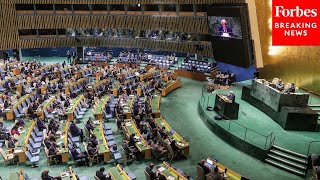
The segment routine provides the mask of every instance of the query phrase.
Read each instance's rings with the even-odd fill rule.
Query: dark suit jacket
[[[42,172],[41,177],[41,179],[44,180],[53,180],[54,178],[48,175],[44,175]]]
[[[98,170],[97,172],[96,170],[96,176],[101,180],[107,180],[108,178],[102,173]]]
[[[225,33],[229,33],[230,36],[233,36],[233,33],[231,28],[227,27],[226,31],[228,31]],[[221,37],[224,32],[223,28],[221,25],[219,28],[219,37],[220,35]]]
[[[199,165],[204,171],[205,175],[209,173],[210,173],[210,169],[208,167],[201,163],[196,164]]]
[[[145,171],[146,169],[146,171],[149,175],[151,179],[152,180],[156,180],[156,174],[148,167],[146,167]]]

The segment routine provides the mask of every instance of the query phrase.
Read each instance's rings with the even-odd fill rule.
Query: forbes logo
[[[287,9],[283,7],[285,6],[275,6],[275,16],[273,17],[317,17],[317,9],[302,9],[298,6],[297,6],[293,9]]]
[[[317,14],[320,13],[320,0],[272,0],[272,45],[277,46],[311,46],[320,45],[320,25],[320,15]]]

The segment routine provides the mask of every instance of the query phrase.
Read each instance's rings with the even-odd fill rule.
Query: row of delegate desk
[[[175,140],[177,145],[179,148],[179,149],[183,150],[185,156],[188,156],[189,154],[189,142],[182,137],[170,127],[170,126],[163,117],[160,117],[155,119],[156,124],[161,130],[164,126],[166,134],[169,134],[169,138],[172,140]],[[172,132],[173,130],[173,134],[170,134]],[[158,138],[160,138],[159,136]]]
[[[4,111],[6,114],[6,119],[9,120],[14,120],[15,115],[14,110],[18,108],[18,106],[20,106],[23,104],[21,103],[26,103],[27,105],[27,101],[31,101],[32,98],[35,98],[35,95],[33,94],[27,94],[23,96],[19,98],[19,99],[11,108],[7,109],[4,110]]]
[[[173,80],[168,82],[167,82],[165,86],[165,87],[160,89],[161,93],[161,94],[164,98],[166,96],[171,92],[176,89],[180,87],[182,87],[182,81],[180,80]]]

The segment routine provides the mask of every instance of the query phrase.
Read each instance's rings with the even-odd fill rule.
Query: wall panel
[[[209,33],[207,19],[202,17],[163,17],[141,16],[85,16],[74,15],[70,16],[17,16],[18,29],[52,29],[56,28],[60,29],[73,28],[100,28],[107,29],[105,28],[128,29],[138,29],[161,30],[166,30],[176,32],[181,32],[196,33],[205,34]]]

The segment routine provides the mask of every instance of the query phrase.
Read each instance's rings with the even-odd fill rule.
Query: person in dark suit
[[[85,159],[86,163],[86,165],[89,165],[89,160],[86,154],[87,153],[79,152],[78,152],[76,144],[74,144],[72,149],[71,150],[71,154],[74,160],[76,160]]]
[[[41,177],[41,179],[44,180],[61,180],[61,177],[53,177],[49,175],[49,171],[50,170],[46,169],[42,172]]]
[[[93,146],[92,142],[88,142],[87,149],[87,153],[88,151],[89,156],[92,156],[90,157],[98,155],[98,153],[97,155],[98,151],[96,147],[97,146]]]
[[[135,138],[134,140],[135,134],[131,134],[130,138],[129,139],[129,146],[133,146],[134,148],[135,144]]]
[[[37,126],[39,130],[40,131],[44,131],[42,130],[46,129],[46,127],[43,121],[41,120],[43,119],[38,118],[37,121]]]
[[[154,164],[152,163],[148,166],[147,166],[145,170],[149,175],[151,179],[152,180],[156,180],[157,179],[157,175],[154,171],[153,173]]]
[[[91,142],[93,147],[96,147],[98,144],[98,142],[96,138],[95,134],[91,134],[89,141],[90,142]]]
[[[233,33],[231,28],[229,26],[228,28],[227,21],[224,19],[222,19],[221,22],[221,26],[219,28],[219,32],[218,32],[220,37],[233,37]]]
[[[204,160],[200,160],[202,161],[197,164],[198,165],[204,170],[204,174],[206,175],[206,174],[210,173],[210,169],[206,166],[205,165],[205,160],[203,159]]]
[[[80,136],[80,140],[83,141],[83,133],[82,129],[78,128],[76,124],[75,125],[75,121],[72,121],[72,122],[69,129],[72,136]]]
[[[235,101],[235,95],[233,91],[230,91],[229,95],[226,97],[231,101],[232,101],[233,104]]]
[[[210,176],[215,180],[225,180],[225,179],[222,174],[223,174],[223,172],[219,172],[219,170],[217,166],[216,166],[213,171],[210,172]]]
[[[287,87],[284,91],[284,93],[289,93],[287,94],[294,93],[295,93],[296,88],[294,83],[288,83]]]
[[[97,177],[101,180],[107,180],[111,179],[109,176],[109,175],[104,174],[105,169],[106,168],[102,167],[100,169],[96,171],[96,177]]]
[[[91,117],[90,117],[85,126],[89,132],[94,131],[94,127],[95,129],[94,124]]]

